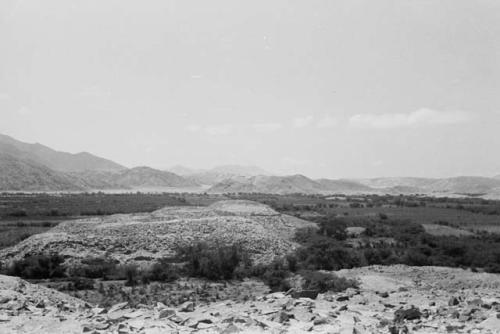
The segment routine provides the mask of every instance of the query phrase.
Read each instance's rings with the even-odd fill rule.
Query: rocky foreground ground
[[[155,306],[131,308],[127,303],[118,304],[106,309],[97,307],[58,292],[11,277],[0,276],[0,333],[142,333],[146,334],[167,333],[341,333],[349,334],[374,333],[500,333],[500,275],[477,273],[456,269],[432,267],[410,267],[398,265],[386,267],[376,266],[338,271],[338,275],[358,279],[360,287],[340,293],[319,294],[315,299],[305,298],[292,298],[291,294],[279,293],[252,296],[251,300],[236,302],[230,300],[208,304],[198,304],[189,301],[176,308],[170,308],[160,303]]]

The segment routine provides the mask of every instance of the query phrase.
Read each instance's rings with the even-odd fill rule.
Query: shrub
[[[94,281],[93,279],[78,277],[72,277],[68,280],[70,281],[70,285],[73,290],[93,290],[94,288]]]
[[[138,282],[139,273],[137,265],[129,264],[125,265],[121,268],[123,272],[126,279],[125,285],[128,286],[135,286]]]
[[[305,269],[316,270],[337,270],[345,268],[352,268],[361,264],[361,260],[358,254],[351,249],[344,247],[343,245],[331,240],[321,240],[317,242],[301,248],[295,251],[301,267]]]
[[[296,230],[294,239],[298,242],[301,243],[306,243],[318,235],[318,229],[313,227],[308,227],[304,228],[300,228]]]
[[[345,240],[347,237],[346,229],[347,225],[343,219],[335,218],[332,219],[326,218],[319,221],[320,225],[319,234],[339,240]]]
[[[117,274],[117,267],[118,261],[110,259],[101,257],[95,257],[82,260],[82,264],[76,267],[70,268],[69,272],[69,276],[81,277],[92,278],[97,278],[108,279],[109,277]]]
[[[428,257],[423,254],[419,249],[414,249],[409,250],[404,257],[402,262],[407,265],[412,266],[425,266],[430,264],[429,261]]]
[[[249,264],[248,256],[244,255],[241,248],[236,245],[230,246],[217,246],[211,247],[204,243],[201,243],[181,249],[179,253],[181,258],[187,262],[187,275],[195,277],[203,277],[211,280],[232,279],[235,275],[235,270],[242,264]]]
[[[170,282],[174,281],[179,278],[179,269],[174,266],[173,264],[169,263],[165,260],[160,260],[152,265],[143,277],[143,281],[153,281],[166,282]]]
[[[305,282],[303,288],[307,290],[315,290],[324,293],[328,291],[338,292],[346,290],[348,288],[355,288],[359,285],[356,281],[347,279],[343,277],[339,277],[333,273],[329,273],[316,271],[304,271],[299,274],[304,278]]]
[[[258,268],[254,273],[263,280],[265,284],[269,286],[273,292],[280,291],[288,291],[291,287],[286,279],[290,276],[290,272],[287,267],[281,259],[277,259],[269,265]]]
[[[13,217],[26,217],[27,215],[27,214],[26,210],[22,209],[18,210],[17,210],[10,213],[9,215]]]
[[[42,254],[38,255],[33,255],[17,261],[14,261],[11,266],[7,270],[7,275],[16,276],[29,279],[44,279],[49,278],[64,277],[65,268],[62,265],[64,259],[58,255],[47,255]]]

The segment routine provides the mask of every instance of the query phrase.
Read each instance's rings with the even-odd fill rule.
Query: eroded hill
[[[32,236],[13,247],[0,251],[0,259],[5,262],[36,254],[58,254],[66,257],[70,261],[93,257],[108,257],[123,263],[138,261],[147,261],[174,256],[178,249],[200,242],[223,245],[237,244],[247,251],[256,263],[271,261],[274,257],[285,255],[298,246],[292,239],[297,228],[317,226],[313,223],[280,214],[265,205],[249,201],[221,201],[206,207],[168,207],[146,214],[126,214],[64,222],[47,232]]]

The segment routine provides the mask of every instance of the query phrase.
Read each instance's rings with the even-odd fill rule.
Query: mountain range
[[[166,187],[184,188],[199,187],[197,183],[176,174],[147,167],[137,167],[129,169],[112,161],[85,152],[74,154],[56,151],[40,144],[30,144],[22,142],[8,136],[0,135],[0,191],[72,191],[118,189],[168,188]]]
[[[466,176],[438,179],[394,178],[382,179],[342,180],[321,179],[313,180],[301,175],[291,176],[258,176],[227,179],[212,186],[206,192],[213,193],[269,193],[284,194],[295,193],[318,194],[414,194],[441,195],[481,195],[496,194],[500,192],[500,179],[471,176]]]
[[[40,144],[28,144],[4,135],[0,135],[0,191],[81,191],[104,190],[160,189],[165,188],[198,189],[213,193],[234,193],[238,192],[287,194],[294,193],[317,194],[356,194],[367,193],[388,194],[477,195],[500,194],[500,175],[491,178],[474,176],[465,176],[446,178],[394,177],[363,179],[312,179],[302,175],[276,176],[256,166],[227,165],[206,169],[193,169],[179,165],[164,170],[154,169],[146,166],[129,168],[112,161],[85,152],[74,154],[57,151]]]
[[[228,165],[217,166],[211,169],[192,169],[178,165],[168,169],[171,172],[181,175],[195,183],[205,185],[213,185],[226,180],[241,177],[268,175],[272,174],[259,167],[255,166]]]
[[[0,152],[5,153],[17,158],[25,160],[29,160],[33,162],[47,167],[55,171],[66,172],[99,171],[105,171],[114,172],[126,169],[125,167],[110,160],[98,157],[86,152],[74,154],[64,152],[60,152],[40,144],[30,144],[22,142],[8,136],[0,134]]]

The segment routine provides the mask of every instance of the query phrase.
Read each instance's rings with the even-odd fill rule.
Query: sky
[[[0,132],[27,142],[38,142],[56,149],[73,153],[87,151],[131,167],[142,165],[163,168],[179,164],[194,168],[208,168],[223,164],[257,165],[274,173],[336,178],[399,176],[444,177],[462,175],[500,175],[500,2],[496,0],[401,0],[387,1],[278,0],[146,1],[112,0],[0,0]]]

